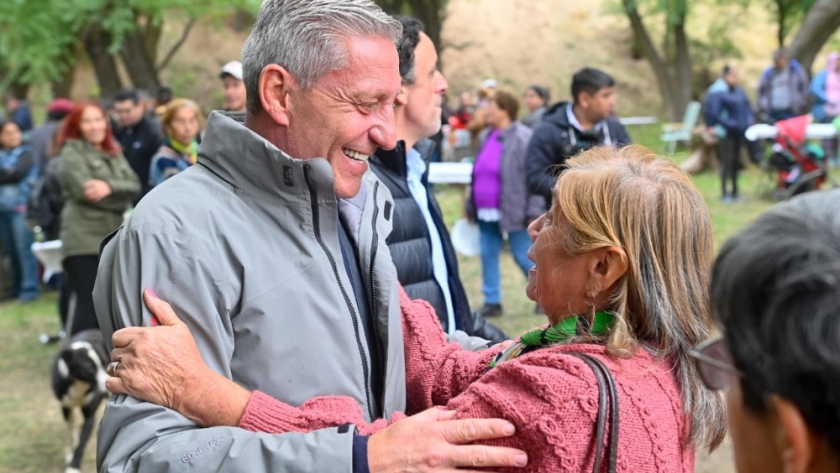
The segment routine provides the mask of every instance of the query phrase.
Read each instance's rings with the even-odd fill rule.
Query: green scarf
[[[187,144],[181,143],[173,138],[168,138],[168,145],[174,150],[180,154],[187,157],[191,164],[195,164],[197,160],[198,143],[194,140]]]
[[[615,319],[615,315],[607,312],[596,312],[593,326],[587,330],[588,320],[583,316],[573,316],[560,321],[556,325],[543,329],[535,329],[523,335],[520,340],[499,354],[490,364],[490,369],[502,362],[510,360],[530,351],[563,342],[576,335],[582,335],[588,333],[597,336],[607,334],[612,327]]]

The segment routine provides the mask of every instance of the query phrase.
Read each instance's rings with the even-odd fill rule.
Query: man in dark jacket
[[[395,201],[393,230],[387,241],[399,280],[410,297],[427,301],[434,307],[445,331],[450,334],[458,330],[495,342],[506,340],[507,336],[500,330],[470,310],[468,300],[459,276],[457,260],[435,196],[428,184],[428,166],[435,144],[430,138],[441,128],[441,98],[447,87],[447,81],[437,69],[437,55],[433,43],[424,32],[422,22],[413,18],[399,17],[403,27],[403,35],[399,53],[402,90],[396,101],[395,114],[398,145],[393,151],[378,150],[369,161],[372,170],[389,189]]]
[[[141,192],[137,199],[138,202],[151,188],[149,180],[149,174],[152,158],[160,147],[163,141],[160,128],[146,113],[146,106],[141,102],[139,91],[131,89],[123,89],[116,94],[114,107],[119,118],[120,126],[114,134],[123,148],[123,152],[130,165],[140,180],[141,186]]]
[[[728,203],[740,201],[737,183],[741,148],[745,141],[744,132],[755,121],[751,105],[745,91],[740,87],[737,69],[727,65],[722,71],[722,80],[715,83],[710,89],[705,101],[704,116],[706,123],[710,130],[718,136],[718,153],[720,161],[722,199],[724,203]],[[726,185],[731,182],[731,186]]]
[[[552,190],[557,176],[561,171],[566,160],[581,151],[598,146],[623,146],[631,144],[631,138],[624,127],[613,114],[615,103],[615,81],[604,72],[593,68],[585,68],[574,75],[571,90],[573,102],[561,102],[548,109],[542,119],[542,125],[536,129],[529,145],[527,155],[527,166],[528,182],[531,192],[543,196],[550,206]]]

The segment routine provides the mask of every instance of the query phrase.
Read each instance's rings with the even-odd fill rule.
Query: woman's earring
[[[590,326],[593,326],[595,321],[596,305],[596,300],[597,294],[593,291],[587,291],[585,295],[585,302],[589,311],[588,315],[589,317]]]

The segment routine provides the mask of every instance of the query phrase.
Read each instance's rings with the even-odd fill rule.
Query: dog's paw
[[[80,470],[76,468],[68,467],[67,466],[64,473],[80,473]]]

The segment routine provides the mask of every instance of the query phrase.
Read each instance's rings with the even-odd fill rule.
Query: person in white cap
[[[234,112],[244,112],[246,108],[246,91],[243,80],[243,74],[242,63],[238,61],[231,61],[224,65],[219,76],[222,81],[224,90],[224,110]]]

